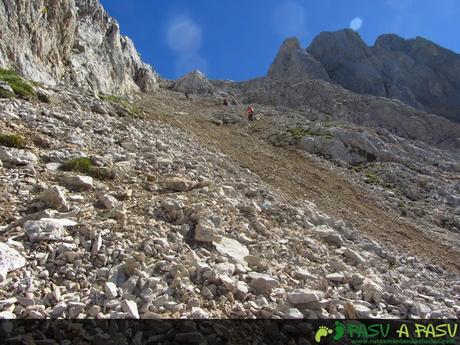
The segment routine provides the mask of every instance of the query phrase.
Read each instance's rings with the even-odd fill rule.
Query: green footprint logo
[[[328,328],[329,327],[324,326],[320,326],[318,330],[315,335],[315,341],[319,344],[322,338],[327,336],[333,333],[333,330]]]
[[[335,324],[336,325],[335,330],[335,334],[333,338],[336,342],[337,341],[341,339],[342,339],[345,333],[345,326],[340,321],[336,321]]]

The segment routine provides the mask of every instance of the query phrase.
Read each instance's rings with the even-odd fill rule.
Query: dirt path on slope
[[[140,102],[153,118],[170,124],[191,134],[201,143],[207,147],[224,153],[237,165],[247,168],[259,176],[266,183],[277,189],[292,200],[307,199],[315,203],[323,212],[336,218],[348,221],[378,243],[392,246],[409,253],[427,259],[431,262],[456,273],[460,273],[460,252],[439,242],[435,237],[423,231],[399,216],[396,212],[380,208],[369,193],[352,184],[342,176],[293,150],[273,146],[263,139],[264,132],[270,125],[267,120],[260,120],[250,125],[246,123],[232,125],[218,126],[210,122],[206,115],[229,112],[229,108],[218,106],[205,101],[189,101],[180,99],[184,95],[161,92],[160,94],[147,96]],[[178,113],[172,116],[171,111]]]

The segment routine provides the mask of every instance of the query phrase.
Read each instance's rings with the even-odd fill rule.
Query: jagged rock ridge
[[[0,68],[13,68],[30,79],[48,84],[55,84],[59,82],[70,83],[108,93],[124,93],[132,91],[152,91],[158,87],[157,77],[150,66],[142,62],[131,40],[121,35],[118,23],[108,15],[98,0],[67,0],[63,1],[49,0],[5,0],[0,3]]]
[[[292,49],[286,58],[286,43],[281,47],[279,55],[272,65],[268,76],[284,80],[290,76],[295,76],[294,81],[302,78],[296,73],[284,73],[290,70],[302,73],[304,77],[316,79],[331,80],[354,92],[397,99],[416,108],[447,117],[456,122],[460,121],[460,55],[439,46],[434,43],[420,37],[406,40],[394,34],[380,35],[372,47],[367,46],[358,33],[349,29],[333,32],[323,32],[316,37],[304,52],[303,64],[309,62],[308,66],[313,66],[317,69],[324,68],[327,74],[311,74],[309,69],[304,70],[300,69],[298,49]],[[284,56],[280,62],[280,54]]]
[[[280,79],[296,80],[308,78],[313,79],[321,79],[329,81],[330,79],[324,67],[310,54],[305,50],[301,48],[300,43],[297,38],[290,38],[285,40],[281,47],[279,52],[269,70],[268,75],[273,78]]]

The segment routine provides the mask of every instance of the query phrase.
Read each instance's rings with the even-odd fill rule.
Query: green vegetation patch
[[[100,180],[112,180],[116,177],[115,173],[111,170],[107,168],[99,167],[95,166],[91,159],[84,157],[80,157],[68,161],[64,163],[60,166],[60,170],[65,171],[73,171],[82,173],[91,176]]]
[[[122,107],[127,112],[128,116],[135,118],[142,118],[143,116],[141,108],[137,105],[119,96],[107,94],[100,94],[99,97],[102,101],[108,102]]]
[[[329,134],[325,133],[321,133],[313,131],[312,130],[300,127],[295,127],[288,130],[288,132],[292,138],[297,139],[301,139],[307,136],[314,136],[323,137],[328,139],[332,139],[333,137]]]
[[[366,178],[365,183],[370,184],[375,184],[379,183],[379,179],[377,175],[373,173],[368,172],[367,174],[366,172]]]
[[[26,140],[21,136],[17,134],[0,134],[0,146],[4,146],[14,148],[22,149],[26,147]]]
[[[101,100],[112,103],[120,103],[122,101],[121,97],[113,95],[100,94],[99,97]]]
[[[30,82],[27,81],[20,77],[16,72],[12,70],[0,69],[0,81],[6,82],[13,90],[15,94],[20,97],[28,99],[32,99],[37,98],[36,92]]]

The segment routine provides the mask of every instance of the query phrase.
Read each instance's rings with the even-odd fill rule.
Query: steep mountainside
[[[311,155],[305,156],[287,148],[278,148],[263,139],[267,131],[275,129],[295,112],[259,106],[267,114],[249,126],[239,116],[246,106],[216,106],[214,96],[184,98],[182,93],[162,90],[135,100],[141,108],[138,119],[128,116],[112,101],[101,101],[82,89],[50,88],[51,104],[36,103],[18,99],[0,99],[0,188],[0,285],[0,317],[5,318],[248,318],[385,318],[389,317],[452,318],[459,316],[458,295],[459,235],[437,228],[416,226],[390,208],[381,206],[375,200],[379,189],[367,190],[355,185],[330,164]]]
[[[117,22],[109,16],[97,0],[33,0],[5,0],[0,2],[0,67],[14,69],[29,79],[50,84],[61,82],[70,83],[108,93],[124,93],[132,91],[151,91],[157,88],[157,78],[150,66],[142,62],[131,40],[121,35]]]
[[[241,91],[241,97],[244,102],[255,102],[272,105],[281,105],[307,111],[313,109],[322,114],[323,119],[327,118],[357,125],[363,125],[376,128],[384,128],[401,137],[423,141],[432,145],[459,151],[460,143],[460,125],[452,122],[444,118],[415,109],[399,101],[373,96],[360,95],[333,84],[319,80],[308,79],[295,82],[287,80],[278,80],[270,78],[260,78],[238,84]]]
[[[344,30],[338,43],[319,44],[319,48],[307,53],[294,38],[285,41],[267,77],[240,83],[209,80],[197,70],[176,81],[158,80],[151,68],[142,63],[130,40],[120,35],[118,26],[95,0],[5,0],[0,3],[0,67],[14,68],[24,76],[0,68],[0,318],[129,319],[244,318],[278,319],[327,318],[460,318],[460,124],[390,98],[355,93],[334,82],[330,68],[342,69],[343,65],[321,61],[341,52],[354,69],[372,76],[358,85],[380,93],[378,63],[363,65],[379,49],[407,51],[390,38],[369,49],[356,34]],[[201,334],[190,322],[181,329],[180,341],[216,344],[216,337]],[[171,329],[163,329],[168,333],[154,338],[136,330],[124,344],[171,340]],[[0,329],[2,337],[16,337],[23,327],[15,324]],[[243,116],[249,103],[255,108],[254,122],[247,122]],[[313,343],[312,334],[303,333],[301,343]],[[98,327],[97,342],[106,341]],[[41,332],[40,343],[50,343]]]
[[[317,36],[302,54],[304,58],[300,59],[298,49],[293,50],[285,57],[285,43],[280,50],[280,54],[284,56],[283,60],[276,59],[270,69],[269,76],[284,79],[291,75],[282,72],[292,70],[303,72],[299,67],[303,65],[313,66],[317,69],[324,68],[327,73],[327,78],[322,74],[311,74],[308,69],[303,71],[304,78],[315,78],[329,81],[330,79],[348,89],[357,93],[397,99],[416,108],[447,117],[452,120],[460,122],[460,55],[439,46],[423,38],[410,39],[406,40],[393,34],[380,36],[372,47],[367,46],[358,33],[349,29],[333,32],[323,32]],[[294,79],[301,79],[298,74]]]

